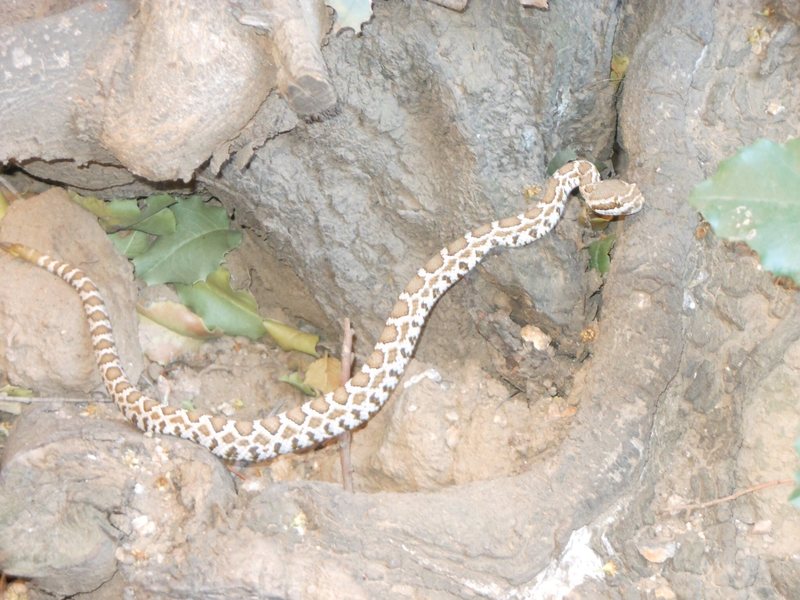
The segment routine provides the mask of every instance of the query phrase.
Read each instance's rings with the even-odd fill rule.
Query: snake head
[[[590,208],[598,214],[606,216],[617,216],[634,214],[642,209],[644,201],[643,195],[635,184],[616,179],[612,179],[581,185],[581,193]]]

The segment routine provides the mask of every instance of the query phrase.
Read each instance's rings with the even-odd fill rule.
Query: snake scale
[[[258,461],[312,447],[365,423],[386,403],[410,360],[426,318],[437,301],[453,284],[473,269],[494,247],[521,247],[543,237],[553,229],[561,217],[570,194],[577,188],[590,208],[601,215],[614,216],[633,214],[642,208],[643,198],[636,185],[617,180],[602,181],[593,163],[579,160],[566,164],[548,180],[542,199],[517,216],[491,222],[466,233],[435,254],[416,274],[400,295],[373,350],[357,373],[339,389],[277,415],[255,420],[236,420],[164,405],[143,393],[128,380],[118,355],[107,310],[98,289],[82,270],[20,244],[0,242],[0,248],[15,256],[28,261],[60,277],[76,290],[83,304],[97,361],[106,389],[124,416],[143,431],[169,434],[194,441],[224,459]]]

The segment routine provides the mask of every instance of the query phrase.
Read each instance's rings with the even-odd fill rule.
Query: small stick
[[[245,476],[241,473],[234,467],[228,464],[225,464],[225,466],[230,473],[236,477],[243,481],[247,481],[247,477]]]
[[[455,11],[462,12],[466,9],[469,0],[429,0],[430,2]]]
[[[351,460],[351,450],[352,431],[347,431],[339,437],[340,459],[343,489],[353,494],[353,470]],[[352,345],[353,334],[349,319],[345,318],[342,323],[343,327],[343,337],[341,359],[341,382],[343,386],[350,379],[353,364]]]
[[[734,500],[744,495],[772,487],[794,483],[794,479],[782,479],[780,480],[775,480],[758,484],[745,488],[727,496],[706,502],[682,505],[660,511],[663,513],[670,513],[672,514],[684,511],[691,511],[706,508]]]
[[[14,402],[24,404],[47,403],[61,402],[62,403],[111,403],[114,401],[109,397],[102,396],[97,398],[84,398],[62,397],[33,397],[0,395],[0,402]]]

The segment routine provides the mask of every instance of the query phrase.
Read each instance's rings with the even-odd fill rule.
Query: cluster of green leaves
[[[132,260],[138,277],[150,285],[169,283],[175,286],[182,303],[202,319],[202,328],[193,323],[190,316],[170,305],[145,308],[147,317],[176,333],[193,337],[207,337],[214,334],[242,335],[256,340],[267,333],[285,350],[296,350],[316,356],[317,336],[299,331],[276,321],[264,319],[260,316],[255,298],[248,291],[232,289],[229,272],[221,266],[227,253],[241,244],[242,234],[231,229],[225,209],[208,203],[198,196],[180,198],[164,194],[152,196],[141,201],[129,199],[105,201],[73,194],[73,200],[96,215],[120,253]]]
[[[95,198],[73,195],[74,200],[95,214],[119,251],[133,261],[137,276],[149,285],[164,283],[192,284],[202,280],[219,267],[226,253],[241,244],[241,233],[230,229],[227,214],[224,208],[210,205],[197,196],[181,199],[164,194],[146,198],[140,206],[138,201],[132,199],[104,201]]]
[[[226,254],[241,244],[242,234],[230,229],[227,213],[222,207],[213,206],[197,196],[182,199],[165,194],[153,196],[140,201],[129,199],[107,201],[73,194],[73,200],[97,216],[118,250],[133,261],[137,276],[149,285],[169,283],[174,285],[182,304],[162,302],[138,309],[144,318],[186,339],[203,339],[216,334],[241,335],[255,340],[267,334],[285,351],[295,350],[315,356],[318,336],[297,330],[282,323],[261,317],[255,298],[247,290],[233,290],[230,280],[230,272],[221,266]],[[280,378],[308,395],[333,391],[340,382],[341,361],[325,356],[311,363],[303,376],[295,372]]]
[[[191,285],[176,283],[175,287],[182,302],[202,318],[210,329],[218,329],[230,335],[241,335],[256,339],[267,333],[285,351],[297,350],[315,356],[318,336],[297,330],[277,321],[261,317],[255,298],[247,291],[233,289],[230,283],[230,274],[225,268],[219,268],[213,272],[204,280]]]

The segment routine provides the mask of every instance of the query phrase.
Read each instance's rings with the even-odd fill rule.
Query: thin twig
[[[225,466],[230,473],[236,477],[243,481],[247,481],[247,477],[245,476],[232,466],[228,464],[225,464]]]
[[[661,511],[664,513],[677,513],[685,511],[692,511],[706,508],[734,500],[744,495],[764,489],[781,485],[785,485],[794,483],[794,479],[781,479],[758,484],[745,488],[727,496],[706,502],[681,505]]]
[[[345,490],[351,493],[354,491],[352,474],[353,470],[351,460],[351,446],[352,434],[349,430],[342,434],[339,439],[340,460],[342,475],[342,483]],[[349,319],[345,318],[342,323],[343,327],[343,337],[341,359],[341,384],[343,385],[350,379],[353,362],[352,345],[353,334]]]
[[[114,401],[111,398],[106,396],[100,396],[97,398],[82,398],[60,397],[34,397],[12,396],[0,395],[0,401],[14,402],[24,404],[47,403],[54,403],[58,402],[65,403],[110,403]]]
[[[459,12],[463,12],[466,8],[468,0],[428,0],[433,3],[441,6],[445,8]]]

